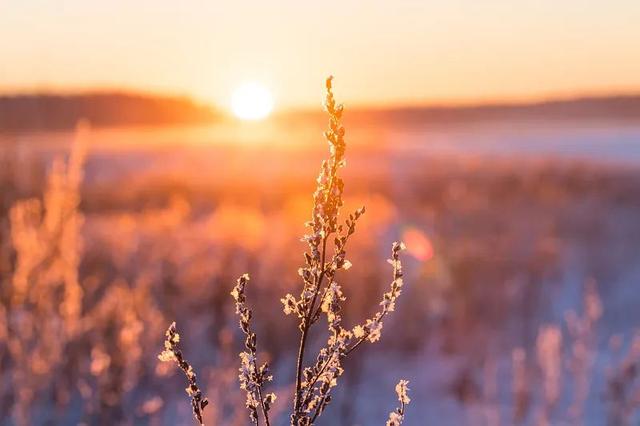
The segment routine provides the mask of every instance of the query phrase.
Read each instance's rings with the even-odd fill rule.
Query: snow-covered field
[[[371,313],[390,273],[384,261],[391,242],[417,233],[430,250],[410,249],[407,258],[407,288],[378,345],[367,347],[348,362],[342,385],[322,424],[365,425],[382,424],[395,404],[394,385],[400,377],[411,380],[412,398],[405,425],[422,425],[567,424],[616,424],[615,411],[628,411],[631,425],[638,392],[634,376],[624,392],[624,410],[611,403],[613,377],[623,364],[640,323],[640,124],[617,122],[530,122],[413,128],[348,128],[352,143],[347,153],[346,198],[348,209],[365,203],[367,212],[349,253],[354,267],[341,279],[352,302],[344,315],[352,322]],[[131,312],[131,320],[145,332],[123,358],[113,338],[115,325],[94,328],[74,357],[69,397],[59,411],[51,410],[53,384],[35,396],[33,424],[68,423],[189,424],[190,413],[181,376],[155,362],[167,324],[176,319],[183,332],[184,346],[214,404],[235,406],[235,356],[240,344],[228,294],[237,275],[249,270],[257,287],[249,299],[255,308],[260,342],[274,360],[277,388],[292,381],[291,354],[296,343],[295,324],[281,316],[279,298],[296,285],[302,247],[298,241],[311,206],[311,188],[324,147],[320,132],[271,125],[183,129],[94,129],[82,193],[84,253],[80,271],[87,311],[99,303],[112,288],[145,289],[143,301]],[[38,194],[52,155],[66,150],[69,133],[2,135],[3,213],[19,197]],[[593,288],[602,308],[582,334],[572,333],[566,316],[573,310],[580,319],[587,315],[584,298]],[[538,337],[545,324],[561,332],[561,345]],[[92,368],[98,346],[111,360],[103,370]],[[233,424],[234,409],[219,408],[218,424]],[[524,355],[520,371],[512,360],[515,350]],[[2,388],[4,401],[11,401],[14,390]],[[289,402],[282,392],[276,408]],[[513,385],[518,376],[524,385]]]

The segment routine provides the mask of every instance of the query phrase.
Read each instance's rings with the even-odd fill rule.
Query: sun
[[[273,98],[269,90],[261,84],[254,82],[249,82],[243,84],[234,91],[231,100],[231,105],[233,113],[239,118],[245,120],[259,120],[267,117],[273,108]]]

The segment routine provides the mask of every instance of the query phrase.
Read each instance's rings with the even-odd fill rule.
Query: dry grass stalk
[[[175,322],[173,322],[166,331],[165,350],[157,357],[164,362],[174,361],[184,373],[188,381],[188,385],[185,390],[191,399],[191,404],[194,416],[201,426],[204,424],[203,419],[203,411],[209,402],[203,395],[197,384],[197,376],[191,365],[187,361],[184,357],[180,348],[179,349],[180,336],[177,332]]]

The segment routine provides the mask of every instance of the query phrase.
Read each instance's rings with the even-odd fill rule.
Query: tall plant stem
[[[322,269],[316,281],[317,281],[314,287],[314,295],[309,310],[306,314],[304,319],[304,323],[302,328],[297,360],[296,377],[296,385],[294,401],[294,418],[298,417],[301,399],[302,372],[305,349],[315,305],[320,288],[325,274],[326,248],[328,235],[324,235],[322,244],[321,265]]]

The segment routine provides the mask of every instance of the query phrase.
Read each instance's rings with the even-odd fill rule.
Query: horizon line
[[[548,93],[537,96],[523,96],[465,99],[441,99],[423,102],[411,100],[406,102],[398,101],[366,102],[341,102],[352,111],[378,111],[432,109],[467,109],[487,107],[518,107],[603,99],[640,98],[640,88],[622,90],[618,89],[606,91],[602,90],[584,91],[570,93],[566,92]],[[0,91],[0,98],[31,97],[45,96],[56,97],[111,96],[127,96],[151,99],[180,100],[190,102],[197,106],[210,108],[216,111],[222,111],[227,109],[224,105],[182,92],[164,91],[141,88],[115,87],[94,87],[96,88],[42,89],[24,89]],[[312,113],[323,109],[322,105],[316,106],[301,104],[274,108],[274,115],[293,113]]]

